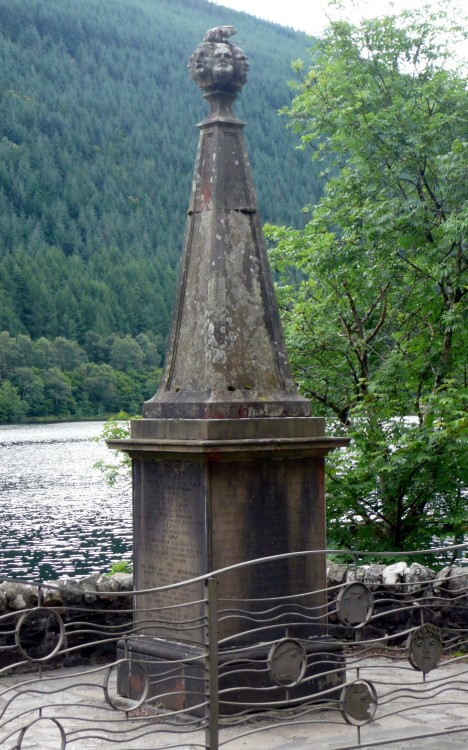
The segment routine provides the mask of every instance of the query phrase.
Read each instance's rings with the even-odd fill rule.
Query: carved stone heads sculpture
[[[191,56],[188,65],[191,77],[200,88],[208,93],[222,91],[235,93],[241,90],[246,81],[249,68],[248,60],[243,50],[228,40],[236,32],[232,26],[223,26],[208,30],[203,40]]]

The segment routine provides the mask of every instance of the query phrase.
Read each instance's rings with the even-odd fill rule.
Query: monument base
[[[310,417],[221,420],[134,420],[131,426],[132,433],[130,439],[109,441],[109,447],[127,451],[133,460],[134,581],[136,590],[135,609],[140,634],[182,642],[203,643],[202,633],[182,626],[185,620],[203,618],[202,587],[159,589],[253,560],[281,555],[276,561],[226,571],[219,579],[218,599],[231,602],[262,599],[277,603],[281,597],[298,597],[309,591],[306,606],[313,609],[314,632],[307,631],[306,636],[322,634],[327,615],[326,594],[324,463],[326,454],[334,448],[347,444],[347,439],[324,436],[324,420]],[[243,628],[243,622],[230,615],[220,622],[219,639],[237,635]],[[156,613],[162,607],[166,608],[164,615],[165,626],[157,620]],[[286,557],[290,552],[316,551],[301,557]]]
[[[218,641],[224,644],[218,656],[220,714],[228,716],[244,711],[299,705],[308,700],[333,700],[346,675],[342,646],[324,634],[327,624],[324,462],[328,451],[347,444],[347,439],[326,437],[323,419],[302,417],[256,419],[146,419],[132,421],[130,439],[109,441],[109,447],[126,451],[133,459],[135,631],[140,634],[120,643],[119,657],[125,659],[119,669],[118,690],[121,696],[139,700],[143,682],[149,680],[148,695],[171,710],[183,710],[204,715],[207,673],[204,646],[206,634],[206,595],[202,579],[217,570]],[[265,619],[265,610],[275,610],[271,620]],[[297,676],[294,670],[298,663],[305,665]]]
[[[305,654],[304,665],[297,681],[289,682],[292,675],[275,673],[273,650],[271,644],[260,644],[220,651],[218,659],[219,716],[229,716],[244,711],[261,711],[269,708],[282,709],[301,705],[306,702],[322,702],[338,699],[341,688],[346,679],[345,660],[342,644],[327,637],[316,637],[299,641],[301,652]],[[125,660],[119,665],[117,691],[122,697],[138,701],[143,689],[141,668],[132,672],[132,665],[138,664],[147,672],[149,682],[147,699],[157,699],[154,705],[163,705],[167,710],[186,711],[196,716],[205,716],[205,688],[207,677],[205,657],[206,651],[200,646],[163,639],[141,636],[118,642],[117,658]],[[280,646],[286,643],[294,645],[297,641],[285,639],[278,642]],[[286,683],[278,685],[278,678]],[[297,653],[291,656],[297,662]]]

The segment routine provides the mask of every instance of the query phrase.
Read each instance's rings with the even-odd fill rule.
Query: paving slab
[[[359,729],[346,723],[337,709],[316,706],[310,716],[296,716],[289,724],[282,720],[273,721],[269,718],[253,718],[241,726],[224,726],[220,728],[219,747],[228,750],[350,750],[354,748],[388,747],[394,750],[459,750],[468,748],[468,664],[458,662],[439,667],[424,682],[421,674],[401,663],[389,672],[377,660],[358,672],[360,679],[373,679],[379,696],[379,705],[373,722]],[[179,750],[195,750],[206,747],[204,730],[193,731],[186,721],[175,722],[170,731],[162,731],[161,712],[154,708],[143,709],[141,717],[117,711],[106,703],[103,687],[107,668],[103,667],[91,671],[74,668],[44,672],[42,680],[38,674],[26,674],[2,677],[0,683],[0,747],[5,750],[20,750],[71,748],[75,750],[112,750],[117,747],[132,750],[175,748]],[[112,695],[116,687],[110,679],[109,689]],[[19,745],[20,731],[28,726]],[[66,735],[66,745],[61,734],[60,724]],[[348,681],[355,677],[349,669]]]

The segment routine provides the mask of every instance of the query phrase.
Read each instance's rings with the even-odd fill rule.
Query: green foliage
[[[128,574],[132,573],[133,569],[131,564],[128,561],[123,560],[113,563],[110,570],[106,575],[111,576],[117,573],[123,573]]]
[[[157,388],[168,329],[198,135],[196,125],[208,108],[188,75],[185,61],[208,29],[226,22],[225,11],[204,0],[81,0],[78,4],[57,0],[0,0],[0,48],[1,64],[0,113],[0,423],[26,419],[104,417],[122,409],[135,414]],[[230,23],[234,22],[251,59],[250,80],[236,110],[241,118],[246,111],[251,154],[263,214],[272,221],[300,222],[298,210],[308,194],[319,195],[319,179],[291,148],[294,140],[276,116],[276,110],[292,100],[286,83],[290,59],[306,52],[307,37],[230,11]]]
[[[5,422],[22,422],[25,416],[25,406],[20,397],[17,390],[13,384],[7,380],[0,383],[0,423]]]
[[[89,331],[104,337],[114,334],[135,339],[151,330],[164,343],[167,333],[191,184],[198,132],[196,126],[206,113],[208,107],[187,73],[186,61],[209,27],[234,22],[251,60],[250,80],[236,110],[246,115],[251,156],[263,215],[271,221],[301,224],[298,209],[310,194],[318,196],[320,179],[291,147],[295,138],[284,131],[275,111],[292,100],[286,83],[291,59],[306,53],[307,37],[232,11],[228,11],[203,0],[82,0],[70,3],[63,0],[0,0],[0,298],[0,330],[51,340],[61,336],[86,348]],[[121,369],[108,358],[91,360]],[[63,362],[56,365],[68,370],[77,365]]]
[[[161,377],[159,345],[161,340],[150,333],[140,334],[136,340],[128,336],[121,338],[114,335],[103,337],[90,330],[85,337],[87,349],[61,336],[51,340],[42,337],[35,341],[22,333],[14,337],[4,330],[0,335],[0,386],[2,390],[4,405],[0,407],[0,423],[23,421],[23,419],[104,417],[123,409],[133,413],[140,412],[144,401],[154,395]]]
[[[131,468],[132,464],[130,456],[126,453],[116,451],[114,454],[114,460],[109,462],[102,459],[94,463],[93,468],[97,469],[102,473],[105,480],[108,485],[113,486],[119,481],[131,482]],[[95,440],[97,442],[103,442],[114,439],[127,439],[130,435],[130,421],[141,417],[128,415],[125,411],[121,411],[114,417],[107,419],[103,426],[101,433]]]
[[[278,294],[296,378],[304,394],[313,400],[315,413],[328,415],[335,431],[351,435],[351,449],[332,454],[329,461],[328,504],[330,546],[393,550],[431,546],[436,538],[461,539],[467,520],[468,458],[466,448],[468,421],[466,353],[467,230],[468,226],[468,94],[463,76],[445,65],[457,28],[441,14],[427,18],[418,13],[408,14],[363,22],[358,28],[342,22],[333,24],[319,44],[310,69],[297,87],[297,95],[287,112],[293,128],[302,135],[303,146],[331,167],[324,197],[311,210],[311,219],[303,231],[270,226],[271,257],[278,277]]]

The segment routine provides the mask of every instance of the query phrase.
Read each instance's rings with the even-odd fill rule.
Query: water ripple
[[[111,459],[112,455],[106,447],[90,440],[101,432],[102,422],[86,422],[46,425],[0,426],[0,494],[3,509],[0,521],[0,574],[17,577],[38,577],[46,580],[72,574],[82,575],[109,570],[113,562],[124,559],[130,560],[132,555],[132,527],[131,492],[128,486],[110,488],[105,485],[100,473],[92,468],[94,462],[100,458]]]

